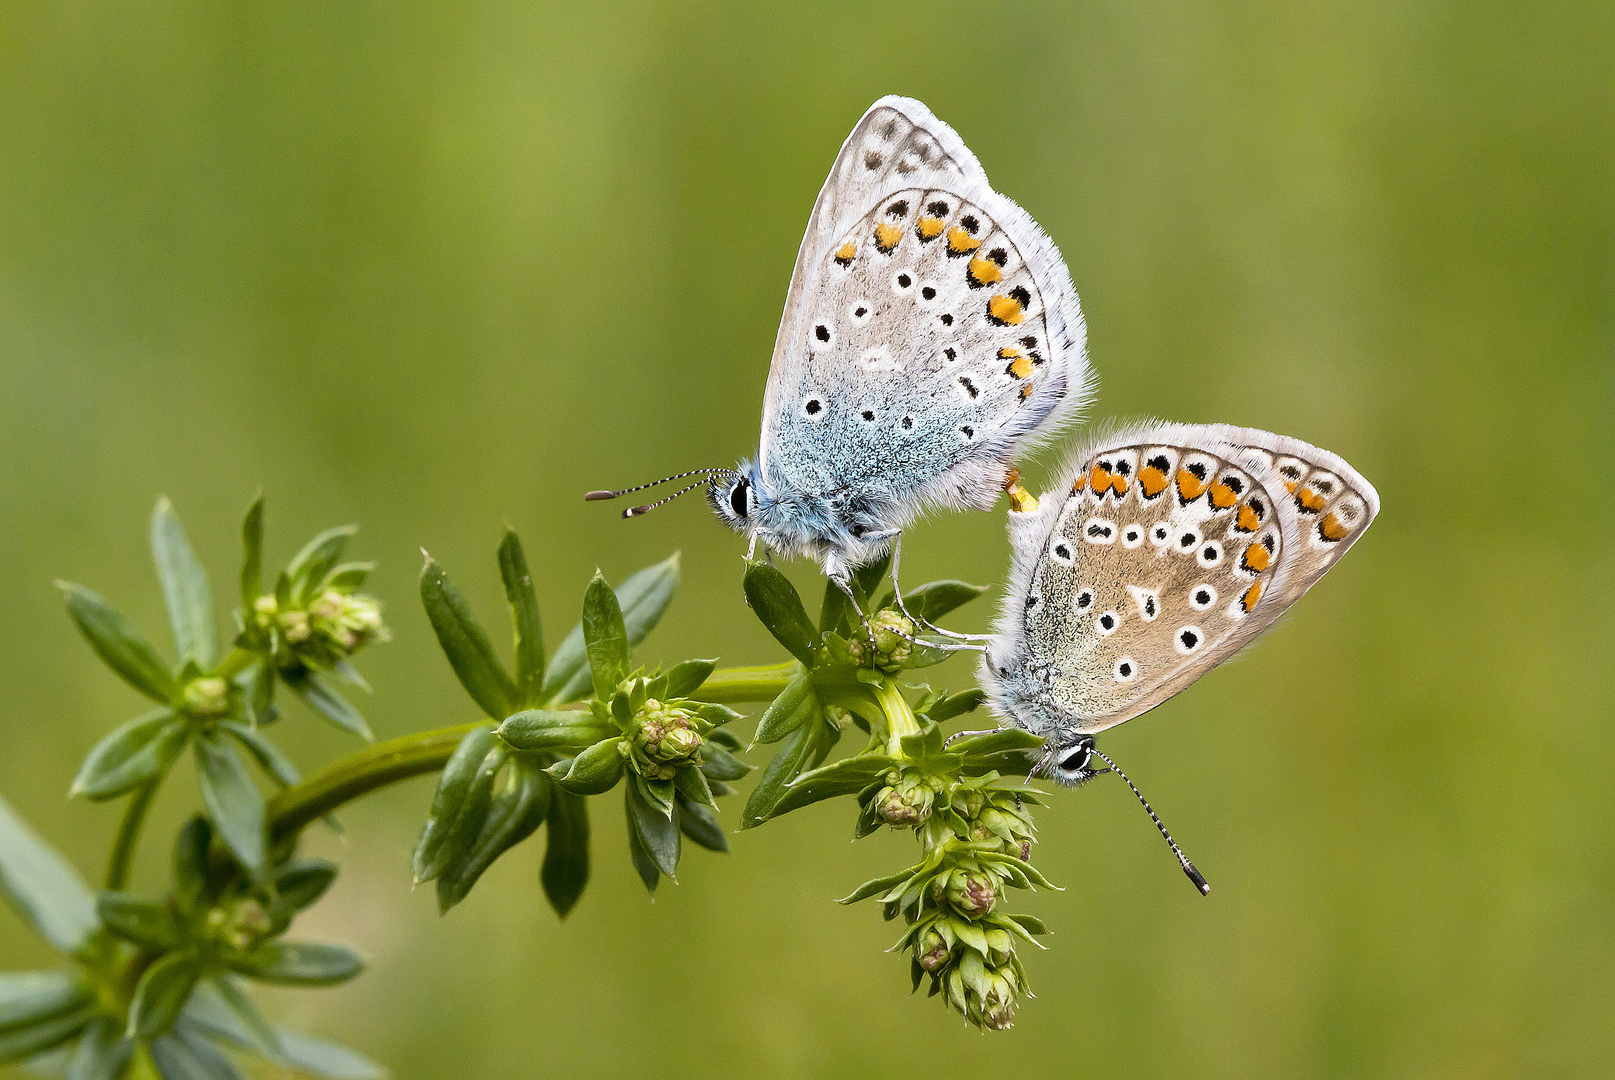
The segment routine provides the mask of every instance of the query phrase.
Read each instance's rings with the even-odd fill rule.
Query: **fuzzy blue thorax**
[[[733,476],[715,477],[708,486],[708,500],[715,513],[732,528],[784,557],[814,557],[829,576],[840,577],[878,557],[888,546],[900,527],[881,513],[881,504],[850,498],[845,491],[828,493],[782,488],[771,483],[755,460],[740,461]]]

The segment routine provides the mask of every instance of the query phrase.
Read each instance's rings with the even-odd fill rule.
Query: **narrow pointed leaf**
[[[326,986],[339,984],[357,976],[363,969],[363,962],[357,953],[341,945],[321,943],[279,941],[265,944],[233,966],[239,972],[257,980],[284,985],[307,986]]]
[[[173,675],[146,640],[105,598],[90,590],[69,582],[58,582],[71,618],[94,650],[112,670],[137,690],[161,704],[168,704],[177,693]]]
[[[871,880],[858,887],[854,892],[837,902],[841,904],[851,904],[872,897],[887,893],[896,886],[906,881],[915,873],[917,868],[910,868],[888,876]]]
[[[62,971],[0,973],[0,1033],[31,1025],[79,1007],[91,998],[91,991],[78,975]]]
[[[863,755],[844,759],[800,775],[786,789],[773,811],[776,816],[828,798],[856,793],[894,767],[895,761],[884,755]]]
[[[726,854],[729,850],[726,837],[714,813],[708,807],[680,798],[677,803],[675,811],[675,820],[680,831],[698,845],[709,850]]]
[[[466,857],[436,880],[440,912],[445,912],[464,899],[483,873],[505,852],[531,835],[542,822],[547,810],[551,789],[549,781],[540,772],[528,772],[521,775],[515,786],[498,797],[486,823]]]
[[[183,942],[186,929],[175,913],[166,904],[143,899],[127,892],[104,892],[98,897],[97,911],[103,925],[115,935],[131,942],[161,951],[173,950]]]
[[[180,830],[175,842],[173,856],[174,898],[182,914],[192,917],[202,909],[210,898],[209,875],[209,852],[213,835],[211,826],[205,817],[199,815],[189,820]]]
[[[911,614],[934,622],[986,592],[989,587],[956,580],[942,580],[923,585],[904,594],[904,607]],[[894,606],[892,593],[888,592],[883,598],[881,606]]]
[[[250,1036],[253,1048],[272,1062],[284,1063],[284,1055],[281,1042],[275,1027],[264,1018],[250,998],[235,980],[228,975],[214,974],[209,981],[224,1004],[239,1022],[243,1030]]]
[[[251,755],[263,771],[282,787],[288,787],[297,784],[301,778],[299,772],[287,757],[265,737],[252,728],[235,721],[224,721],[218,726],[243,746]]]
[[[97,801],[119,796],[164,774],[182,750],[187,737],[187,730],[183,722],[176,719],[171,709],[163,708],[126,722],[102,739],[85,759],[72,785],[70,795],[82,794]]]
[[[471,612],[463,597],[436,561],[429,558],[422,570],[420,581],[421,598],[438,641],[463,687],[482,710],[492,719],[501,720],[515,711],[516,690],[508,674],[497,657],[486,634]]]
[[[168,1031],[184,1007],[201,974],[196,958],[187,953],[171,953],[160,958],[147,969],[137,985],[130,1009],[128,1035],[151,1040]]]
[[[338,562],[347,542],[358,530],[358,525],[347,525],[329,529],[315,536],[297,553],[287,567],[285,573],[291,589],[291,598],[303,603],[310,599],[313,587],[323,580],[327,572]]]
[[[943,696],[931,704],[923,714],[935,723],[941,723],[965,713],[973,711],[986,701],[985,692],[978,687],[956,694]]]
[[[806,768],[814,754],[816,747],[812,725],[805,725],[786,737],[773,757],[763,769],[742,813],[741,829],[756,827],[772,816],[790,781]]]
[[[256,876],[263,872],[265,861],[265,806],[262,794],[253,782],[238,754],[218,733],[201,733],[194,739],[199,785],[214,828],[229,849],[247,870]]]
[[[436,876],[449,875],[469,857],[473,845],[485,827],[492,812],[496,783],[509,758],[509,749],[496,739],[478,764],[454,820],[449,826],[436,861]]]
[[[513,530],[507,530],[499,548],[498,557],[507,602],[511,609],[514,631],[515,679],[515,699],[517,706],[532,706],[541,703],[545,653],[537,598],[521,542]]]
[[[541,882],[546,896],[559,917],[564,919],[579,899],[590,875],[589,824],[585,798],[562,791],[554,791],[546,820],[547,837],[541,872]]]
[[[276,908],[295,913],[312,906],[327,891],[338,875],[338,865],[327,860],[315,858],[295,859],[276,868],[274,875]]]
[[[242,525],[243,560],[239,578],[240,594],[244,617],[250,619],[253,613],[255,601],[262,593],[263,498],[261,493],[245,514]]]
[[[81,1036],[67,1063],[66,1080],[117,1080],[127,1066],[134,1049],[134,1042],[126,1037],[121,1025],[111,1017],[102,1015],[92,1022]]]
[[[710,739],[701,747],[701,770],[709,780],[722,781],[726,782],[741,779],[751,771],[751,766],[720,745]]]
[[[653,811],[647,811],[641,799],[637,798],[634,785],[629,783],[625,788],[625,809],[627,820],[627,839],[631,863],[649,892],[654,892],[659,882],[661,872],[656,859],[648,850],[641,836],[637,820],[640,815],[661,817]]]
[[[151,524],[151,545],[174,638],[176,654],[181,663],[192,658],[204,669],[210,669],[217,660],[217,635],[210,587],[207,577],[169,500],[165,496],[158,501]]]
[[[150,1046],[151,1058],[163,1080],[243,1080],[243,1075],[230,1058],[203,1034],[194,1030],[186,1023],[173,1033],[154,1040]]]
[[[668,559],[636,572],[615,589],[617,600],[622,612],[629,648],[639,645],[659,621],[669,604],[680,580],[679,556],[675,554]],[[549,704],[566,703],[587,695],[592,685],[591,673],[588,667],[583,630],[581,623],[567,635],[551,657],[545,675],[541,697]]]
[[[696,692],[716,667],[716,660],[695,659],[678,663],[666,673],[666,687],[664,691],[665,698],[677,698],[688,697]]]
[[[0,797],[0,892],[18,914],[57,950],[67,955],[77,951],[98,927],[94,898],[72,867],[48,845],[15,813],[5,800]]]
[[[359,736],[367,742],[374,742],[374,737],[362,715],[343,697],[335,691],[318,675],[304,669],[292,675],[282,671],[281,679],[292,692],[325,720],[342,730]]]
[[[820,634],[808,618],[799,595],[794,587],[778,569],[768,563],[752,563],[745,572],[743,583],[745,597],[756,615],[777,641],[805,665],[811,667],[817,656]]]
[[[451,831],[482,762],[497,740],[492,726],[476,727],[464,737],[443,769],[422,834],[413,856],[413,871],[416,881],[429,881],[435,877],[443,865],[443,846]]]
[[[498,730],[499,737],[514,748],[525,751],[558,750],[585,747],[616,734],[618,730],[595,719],[588,711],[572,710],[559,711],[525,710],[506,718]]]
[[[274,1025],[284,1063],[292,1069],[328,1080],[384,1080],[389,1075],[385,1069],[353,1050],[278,1025]],[[195,991],[179,1023],[187,1035],[198,1029],[210,1036],[246,1050],[256,1049],[256,1040],[224,1003],[209,983],[202,983]]]
[[[765,711],[759,721],[754,741],[760,745],[777,742],[809,721],[822,715],[822,706],[814,690],[811,678],[805,671],[793,679]]]
[[[598,570],[585,593],[582,621],[584,640],[595,696],[603,701],[611,698],[617,685],[626,678],[629,652],[626,627],[618,599]]]
[[[624,737],[616,736],[590,745],[570,761],[559,761],[548,770],[548,775],[561,789],[577,795],[597,795],[609,790],[621,780],[626,771],[625,760],[619,749]]]
[[[31,1024],[0,1033],[0,1065],[23,1061],[56,1048],[76,1037],[84,1030],[96,1015],[93,1005],[87,1004]]]
[[[1018,750],[1037,750],[1042,748],[1044,739],[1017,727],[1008,727],[1002,729],[971,736],[957,740],[948,745],[947,750],[968,759]]]

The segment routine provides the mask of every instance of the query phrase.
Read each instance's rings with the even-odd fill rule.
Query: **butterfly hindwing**
[[[775,491],[849,492],[904,519],[926,502],[989,506],[1009,462],[1030,434],[1047,432],[1085,400],[1090,390],[1080,309],[1059,253],[1027,214],[990,188],[979,165],[954,132],[915,101],[892,97],[876,103],[847,140],[816,205],[797,265],[769,376],[759,465]]]

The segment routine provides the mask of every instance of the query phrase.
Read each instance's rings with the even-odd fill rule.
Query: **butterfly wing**
[[[999,635],[1024,635],[1021,654],[1060,716],[1062,730],[1080,735],[1100,731],[1138,715],[1174,695],[1262,632],[1332,565],[1366,528],[1379,507],[1373,488],[1339,458],[1295,440],[1247,428],[1155,424],[1130,429],[1083,450],[1036,515],[1015,524],[1017,553],[1012,596]],[[1285,471],[1293,461],[1303,470],[1293,481]]]
[[[814,208],[794,272],[765,394],[759,467],[773,492],[854,498],[899,528],[925,504],[989,507],[1010,462],[1032,436],[1048,434],[1092,395],[1082,315],[1064,263],[1052,242],[1023,210],[991,189],[979,164],[957,135],[916,100],[888,96],[872,106],[847,138]]]

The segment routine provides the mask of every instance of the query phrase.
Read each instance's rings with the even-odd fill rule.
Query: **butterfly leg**
[[[891,566],[891,573],[895,601],[901,614],[912,622],[933,632],[958,641],[969,642],[984,641],[990,639],[991,635],[973,635],[956,633],[936,626],[923,616],[912,613],[906,608],[900,581],[901,543],[901,532],[894,534],[893,554]]]
[[[853,610],[858,616],[866,637],[869,652],[872,656],[877,651],[877,647],[873,629],[847,577],[839,571],[829,574],[829,579],[843,591],[847,597]]]

